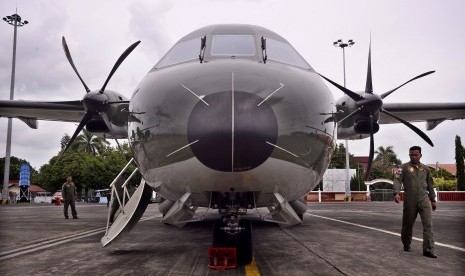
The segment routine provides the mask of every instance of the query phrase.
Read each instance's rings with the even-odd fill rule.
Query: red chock
[[[236,248],[225,248],[215,247],[211,247],[208,249],[209,261],[209,268],[211,269],[218,270],[233,269],[237,267],[237,257]]]

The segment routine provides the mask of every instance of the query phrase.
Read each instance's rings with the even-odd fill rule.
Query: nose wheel
[[[249,264],[252,262],[253,253],[252,238],[252,229],[251,224],[249,220],[239,220],[237,224],[231,224],[231,222],[226,219],[227,223],[224,223],[223,220],[219,220],[214,223],[213,230],[213,237],[212,248],[224,249],[225,248],[235,249],[236,255],[237,265],[241,266]]]

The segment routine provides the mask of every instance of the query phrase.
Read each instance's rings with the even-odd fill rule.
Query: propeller
[[[365,91],[361,94],[356,93],[342,86],[320,74],[319,75],[330,83],[334,85],[355,102],[356,109],[349,114],[337,122],[340,124],[356,115],[360,115],[367,118],[369,122],[370,136],[370,145],[369,160],[365,177],[366,181],[371,171],[374,155],[374,140],[375,126],[376,123],[373,118],[380,113],[379,112],[383,113],[391,117],[404,124],[418,135],[430,145],[434,146],[430,138],[423,132],[415,126],[393,114],[383,108],[383,100],[392,93],[403,86],[412,81],[436,72],[434,71],[429,71],[419,75],[405,82],[399,86],[385,93],[378,95],[373,93],[372,75],[371,66],[371,40],[370,43],[368,59],[367,77]]]
[[[125,59],[137,46],[141,42],[139,41],[135,42],[124,51],[118,59],[109,74],[101,89],[96,91],[91,91],[86,84],[80,75],[74,63],[64,36],[62,38],[62,43],[65,54],[70,64],[86,90],[86,94],[82,100],[85,109],[85,113],[78,126],[68,143],[60,155],[58,161],[61,157],[68,149],[82,130],[86,124],[90,122],[94,117],[99,115],[103,120],[112,134],[113,136],[113,131],[111,122],[107,113],[110,104],[128,103],[125,101],[109,101],[108,97],[104,92],[109,81],[118,68]]]

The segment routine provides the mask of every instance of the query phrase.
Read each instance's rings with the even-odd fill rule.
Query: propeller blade
[[[371,35],[370,38],[370,42],[368,60],[367,78],[365,92],[371,94],[373,94],[372,76],[371,63]]]
[[[110,131],[110,132],[114,139],[120,152],[122,152],[122,149],[117,139],[113,137],[115,137],[115,136],[113,132],[112,126],[108,116],[106,113],[101,112],[99,115],[101,116],[107,126]]]
[[[412,130],[422,138],[430,145],[433,147],[434,147],[434,145],[430,138],[422,131],[413,125],[406,121],[398,117],[384,109],[381,109],[380,111],[396,119],[401,122]]]
[[[69,142],[65,148],[63,152],[64,153],[70,146],[74,141],[76,137],[77,137],[84,127],[91,119],[93,115],[89,113],[86,113],[82,119],[76,130],[73,135],[70,139]]]
[[[124,151],[122,149],[122,148],[117,139],[114,139],[120,152]]]
[[[436,71],[430,71],[426,72],[413,78],[399,86],[381,95],[382,100],[383,99],[385,98],[393,92],[400,88],[401,87],[412,81],[422,77],[426,76],[435,72]]]
[[[327,78],[321,74],[318,73],[320,76],[338,88],[348,96],[355,101],[358,101],[364,99],[362,96],[342,86]]]
[[[374,157],[374,144],[373,125],[373,115],[370,115],[370,146],[369,159],[367,167],[367,170],[365,174],[365,180],[367,180],[370,173]]]
[[[104,84],[100,90],[101,95],[104,91],[109,81],[118,68],[125,59],[137,46],[141,41],[137,41],[130,46],[124,51],[115,64],[112,69]]]
[[[341,124],[343,124],[341,123],[348,119],[359,113],[362,109],[361,107],[355,110],[351,113],[342,119],[337,123]]]
[[[109,101],[105,103],[108,104],[117,104],[126,103],[130,103],[130,101]]]
[[[63,150],[57,159],[55,163],[56,164],[61,158],[68,149],[71,146],[75,139],[79,134],[87,123],[92,119],[93,115],[89,113],[86,113],[82,119],[76,130],[73,135],[70,139],[64,150]]]
[[[68,47],[64,35],[62,38],[62,45],[66,56],[70,64],[80,80],[84,87],[87,93],[91,91],[90,90],[85,83],[81,77],[76,67],[75,66],[73,61]]]
[[[105,112],[100,112],[99,115],[100,115],[107,126],[109,130],[113,137],[114,137],[113,132],[112,125],[108,116]]]

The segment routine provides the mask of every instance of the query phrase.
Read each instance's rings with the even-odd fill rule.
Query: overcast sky
[[[465,102],[465,15],[465,0],[456,0],[342,1],[224,0],[132,1],[58,0],[0,1],[1,17],[14,14],[17,6],[19,15],[30,23],[18,31],[15,99],[34,100],[79,100],[85,95],[85,91],[66,59],[61,46],[61,36],[66,36],[75,64],[88,86],[94,90],[101,87],[117,58],[130,44],[138,40],[143,41],[124,62],[108,84],[107,89],[115,90],[130,98],[134,89],[147,72],[180,37],[200,27],[220,23],[241,23],[259,25],[278,33],[290,42],[317,71],[342,84],[342,49],[333,47],[333,42],[338,39],[352,39],[357,43],[346,51],[347,88],[359,91],[365,88],[367,60],[370,32],[372,39],[372,64],[374,92],[381,94],[426,71],[437,70],[433,74],[411,83],[386,98],[384,102]],[[383,125],[375,137],[375,146],[392,146],[403,162],[408,161],[408,148],[412,145],[423,146],[423,163],[455,163],[455,136],[459,135],[465,145],[465,120],[445,122],[427,133],[436,146],[432,148],[404,125]],[[12,155],[30,161],[33,167],[38,169],[60,150],[60,140],[64,133],[73,134],[76,124],[40,121],[38,130],[29,129],[23,122],[13,120]],[[9,99],[12,55],[13,27],[4,22],[0,26],[0,100]],[[349,151],[356,155],[368,155],[369,139],[349,143]],[[0,118],[0,156],[5,156],[7,119]],[[343,93],[327,84],[337,100]],[[425,123],[419,123],[415,126],[426,132]]]

